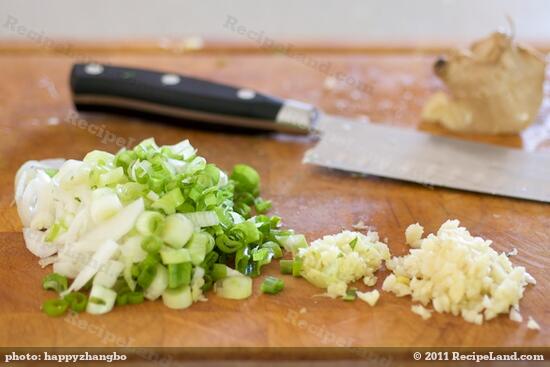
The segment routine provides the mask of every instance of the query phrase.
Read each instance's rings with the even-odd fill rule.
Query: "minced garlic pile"
[[[417,224],[411,225],[406,232],[407,242],[414,247],[406,256],[393,258],[386,262],[386,267],[394,272],[383,282],[383,290],[395,293],[398,296],[410,295],[412,299],[424,306],[432,305],[436,312],[446,312],[461,316],[467,321],[481,325],[484,320],[489,320],[502,313],[519,313],[519,303],[527,284],[535,284],[535,280],[522,266],[514,266],[505,253],[498,253],[491,248],[492,241],[473,236],[464,228],[459,226],[459,220],[449,220],[441,226],[436,235],[432,234],[420,240],[424,228]],[[430,311],[422,307],[413,307],[413,311],[426,319],[430,317]]]
[[[390,258],[389,250],[386,244],[379,241],[378,233],[369,231],[366,235],[358,232],[344,231],[338,234],[325,236],[320,239],[313,241],[309,247],[300,249],[298,255],[303,261],[301,275],[315,286],[327,289],[327,295],[333,298],[346,296],[347,284],[362,278],[364,283],[368,286],[373,286],[377,279],[374,274],[380,267],[383,261]]]

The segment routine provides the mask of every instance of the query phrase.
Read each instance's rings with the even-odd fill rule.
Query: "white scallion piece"
[[[86,312],[92,314],[96,315],[103,314],[110,312],[112,309],[116,300],[117,295],[115,291],[112,290],[99,285],[94,285],[91,290],[87,305]]]
[[[194,227],[192,223],[185,215],[179,213],[170,215],[166,218],[162,238],[167,244],[175,248],[181,248],[188,242],[192,235],[194,230]]]
[[[152,282],[149,286],[144,292],[144,297],[150,300],[155,300],[161,296],[168,286],[168,273],[165,267],[157,263],[157,270],[154,278]]]
[[[44,232],[29,228],[23,228],[23,235],[27,249],[36,256],[42,258],[46,258],[55,254],[59,249],[53,244],[44,242],[45,233]]]
[[[169,289],[165,290],[162,294],[163,303],[168,307],[174,309],[184,309],[192,305],[193,301],[191,290],[189,285],[174,289]]]
[[[252,294],[252,285],[253,283],[251,277],[241,276],[230,276],[217,281],[214,286],[214,290],[218,296],[223,298],[239,300],[249,298]]]
[[[101,188],[95,190],[92,194],[92,200],[90,210],[91,217],[94,222],[99,223],[111,217],[120,211],[123,207],[121,202],[117,195],[113,190],[106,188]]]
[[[93,285],[100,285],[107,288],[112,288],[116,282],[119,276],[122,272],[124,268],[124,264],[122,262],[114,260],[109,260],[103,265],[93,279]]]
[[[193,223],[195,227],[199,228],[213,226],[219,224],[219,219],[217,215],[214,211],[202,211],[198,212],[194,212],[188,213],[183,214]]]
[[[115,241],[117,241],[126,234],[133,228],[138,216],[144,211],[144,203],[142,198],[139,198],[119,211],[116,215],[105,221],[90,231],[83,235],[79,241],[75,243],[73,247],[78,251],[93,251],[97,244],[109,239]]]
[[[113,257],[117,251],[119,246],[115,241],[111,240],[106,240],[100,247],[83,269],[74,280],[71,285],[66,292],[77,291],[87,284],[87,282],[91,279],[107,261]]]

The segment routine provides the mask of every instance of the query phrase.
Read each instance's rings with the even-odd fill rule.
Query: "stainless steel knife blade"
[[[75,64],[71,73],[71,88],[75,105],[84,110],[116,107],[125,110],[139,111],[173,117],[298,134],[308,134],[314,129],[322,132],[321,142],[306,154],[304,162],[338,169],[438,186],[546,202],[550,202],[550,155],[528,152],[431,135],[407,129],[393,128],[384,124],[365,123],[323,114],[313,105],[292,100],[277,98],[246,88],[240,88],[187,76],[149,70],[94,64]]]
[[[387,124],[359,121],[322,114],[317,123],[317,128],[321,133],[321,140],[315,147],[307,152],[303,161],[307,163],[342,170],[443,187],[545,202],[550,202],[550,155],[536,152],[526,152],[519,150],[457,139],[437,136],[409,129],[392,127]]]

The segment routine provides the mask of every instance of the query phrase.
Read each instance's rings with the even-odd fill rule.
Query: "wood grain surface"
[[[88,113],[82,115],[84,123],[74,125],[69,118],[72,108],[68,85],[69,69],[76,55],[68,53],[20,53],[0,52],[0,117],[0,346],[158,346],[240,346],[249,347],[298,346],[307,347],[340,346],[550,346],[550,308],[546,298],[550,291],[550,207],[545,204],[448,190],[371,177],[364,178],[301,164],[302,154],[315,143],[307,137],[204,130],[134,118]],[[226,169],[239,161],[255,166],[261,174],[263,196],[274,200],[273,214],[282,215],[285,224],[305,234],[309,240],[347,228],[361,220],[376,229],[382,238],[386,238],[393,255],[405,254],[404,231],[410,223],[419,222],[431,233],[449,218],[458,219],[475,234],[494,240],[494,246],[499,252],[518,248],[519,253],[512,262],[526,267],[539,283],[527,289],[520,306],[524,317],[533,316],[541,325],[542,331],[533,331],[502,316],[481,326],[471,325],[458,317],[437,313],[427,322],[410,311],[411,300],[384,293],[375,308],[360,301],[349,303],[315,296],[322,292],[303,280],[285,277],[286,289],[277,296],[261,295],[258,288],[261,278],[255,281],[254,295],[244,302],[225,300],[209,293],[207,302],[196,304],[184,311],[169,310],[160,302],[117,308],[111,313],[100,317],[83,314],[73,318],[49,318],[40,312],[40,304],[50,295],[41,290],[41,278],[51,270],[40,268],[35,257],[25,249],[19,221],[13,204],[13,178],[18,167],[27,160],[60,157],[81,159],[92,148],[115,152],[119,147],[89,130],[90,125],[130,142],[153,136],[162,145],[188,138],[207,159]],[[331,113],[367,118],[373,121],[389,121],[403,128],[419,128],[438,134],[450,135],[441,129],[419,123],[420,110],[430,93],[442,87],[430,71],[435,55],[408,53],[315,53],[308,60],[330,64],[330,72],[343,72],[351,82],[326,88],[327,73],[299,60],[270,53],[249,54],[223,50],[215,54],[145,53],[134,52],[130,55],[116,49],[105,52],[79,54],[78,57],[103,62],[162,69],[239,85],[316,104]],[[539,123],[520,136],[489,137],[465,135],[461,138],[526,149],[550,150],[549,104],[546,99]],[[278,264],[270,264],[265,274],[278,274]],[[361,91],[351,85],[362,82],[369,87]],[[379,289],[387,272],[382,270],[377,285]]]

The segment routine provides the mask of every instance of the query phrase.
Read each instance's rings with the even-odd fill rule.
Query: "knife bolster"
[[[285,100],[276,117],[276,122],[279,124],[288,125],[300,130],[307,131],[311,131],[318,115],[317,109],[312,105],[293,100]]]

